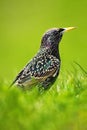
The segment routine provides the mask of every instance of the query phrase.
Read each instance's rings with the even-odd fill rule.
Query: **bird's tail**
[[[16,83],[18,79],[21,75],[23,73],[23,69],[17,76],[10,86],[8,87],[10,88]]]
[[[10,84],[9,88],[10,88],[15,84],[16,80],[15,80]]]

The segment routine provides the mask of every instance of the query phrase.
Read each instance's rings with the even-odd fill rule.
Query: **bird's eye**
[[[63,32],[64,30],[65,29],[61,28],[60,27],[59,32]]]

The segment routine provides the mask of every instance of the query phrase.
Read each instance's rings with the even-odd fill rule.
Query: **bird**
[[[49,89],[54,83],[56,80],[58,76],[60,71],[61,61],[59,50],[59,44],[61,40],[64,33],[70,30],[75,29],[75,27],[69,27],[65,28],[53,28],[46,31],[42,37],[40,46],[39,50],[35,56],[28,62],[22,70],[21,70],[13,81],[11,85],[12,87],[14,83],[18,87],[24,88],[22,89],[27,90],[29,89],[34,87],[32,86],[40,86],[45,90]]]

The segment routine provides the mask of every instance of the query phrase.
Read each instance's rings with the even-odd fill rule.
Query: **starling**
[[[25,89],[25,90],[31,88],[33,87],[31,86],[40,85],[43,89],[47,90],[46,89],[50,88],[50,86],[54,83],[56,79],[59,74],[61,62],[59,51],[59,43],[61,40],[64,33],[65,32],[69,30],[71,30],[75,28],[76,27],[70,27],[66,28],[53,28],[47,31],[43,36],[41,42],[40,48],[38,52],[32,60],[28,62],[28,63],[17,76],[13,82],[12,85],[15,83],[16,85],[21,87]]]

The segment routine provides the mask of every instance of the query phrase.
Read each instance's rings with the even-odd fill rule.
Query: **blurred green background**
[[[81,66],[87,70],[87,37],[87,0],[71,0],[73,1],[67,0],[42,0],[44,1],[39,0],[35,1],[36,0],[0,0],[0,130],[60,130],[87,130],[87,77],[82,70],[78,69],[78,74],[77,72],[71,73],[60,73],[60,77],[55,84],[57,86],[51,89],[46,93],[42,95],[38,95],[37,88],[31,92],[25,94],[20,91],[14,87],[8,91],[8,89],[6,86],[6,82],[9,86],[16,75],[25,65],[37,52],[39,48],[40,44],[41,38],[44,32],[50,28],[57,27],[65,27],[74,26],[78,28],[64,34],[63,38],[60,45],[60,49],[61,57],[62,61],[61,72],[65,72],[67,70],[71,70],[72,68],[73,61],[78,62]]]
[[[62,62],[62,65],[61,70],[68,70],[71,65],[73,61],[77,61],[79,63],[86,69],[87,69],[87,39],[87,2],[86,0],[80,1],[82,0],[72,0],[74,1],[66,0],[61,0],[63,1],[57,0],[36,0],[38,1],[32,0],[33,1],[28,0],[22,1],[24,0],[14,0],[16,1],[8,0],[0,0],[0,78],[5,79],[13,79],[13,78],[20,70],[35,54],[38,50],[40,45],[40,41],[43,34],[47,29],[55,27],[64,27],[73,26],[77,27],[77,29],[65,34],[61,42],[60,46],[60,50]]]

